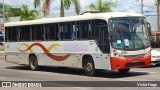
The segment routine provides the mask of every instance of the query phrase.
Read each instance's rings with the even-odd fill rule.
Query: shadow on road
[[[160,64],[156,64],[158,65],[152,65],[149,67],[141,67],[144,68],[151,68],[160,67]]]
[[[101,70],[103,71],[98,71],[95,77],[108,78],[114,78],[112,79],[120,78],[131,77],[144,75],[148,75],[150,73],[145,72],[141,72],[131,71],[130,72],[126,74],[122,74],[117,71],[105,70]],[[43,66],[39,67],[38,71],[40,72],[44,72],[59,73],[65,74],[76,75],[85,76],[84,71],[83,69],[68,68],[60,67],[43,67],[45,66],[41,67]],[[25,70],[23,71],[27,70],[30,71],[30,68],[27,66],[12,66],[8,67],[5,68],[9,69],[20,70]]]

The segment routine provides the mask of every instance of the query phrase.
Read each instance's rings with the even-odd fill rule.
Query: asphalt
[[[51,90],[49,89],[56,90],[95,90],[99,89],[104,90],[129,90],[127,89],[134,90],[150,90],[154,89],[155,90],[159,90],[159,87],[127,87],[127,83],[114,83],[112,82],[120,81],[140,81],[138,82],[145,81],[160,81],[160,67],[156,66],[152,66],[147,68],[139,68],[131,69],[131,71],[127,74],[121,74],[117,71],[113,71],[107,70],[99,72],[95,77],[91,77],[85,76],[84,71],[81,69],[68,68],[50,67],[40,67],[38,71],[31,71],[28,66],[6,63],[4,59],[4,54],[3,51],[0,55],[0,81],[53,81],[51,82],[47,82],[47,86],[48,85],[52,87],[34,88],[0,88],[0,90],[28,90],[32,89],[36,90],[43,90],[41,89]],[[122,85],[126,84],[126,87],[101,87],[100,85],[103,85],[108,84],[110,83],[114,86]],[[90,87],[85,87],[82,85],[90,85]],[[88,81],[93,81],[93,82],[86,82]],[[82,84],[83,81],[86,84]],[[56,81],[61,81],[59,82],[54,82]],[[97,85],[99,85],[100,86],[98,88]],[[106,82],[106,81],[110,81],[111,82]],[[95,85],[93,85],[90,84],[92,83]],[[107,83],[102,83],[105,82]],[[100,83],[102,84],[97,84]],[[128,83],[129,86],[129,82]]]

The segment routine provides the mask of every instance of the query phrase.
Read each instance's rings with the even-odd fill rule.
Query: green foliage
[[[77,14],[81,13],[80,12],[80,7],[81,9],[80,5],[79,0],[60,0],[60,6],[61,4],[60,8],[61,7],[60,11],[62,12],[61,15],[63,18],[64,14],[64,8],[67,9],[68,9],[72,6],[70,5],[74,5],[76,13]],[[43,4],[43,8],[42,8],[44,12],[43,12],[45,16],[45,12],[46,14],[49,10],[48,7],[50,6],[51,2],[48,1],[50,0],[45,0]],[[41,0],[34,0],[34,6],[35,8],[40,5]],[[55,0],[53,0],[53,1],[54,1]],[[48,2],[49,2],[49,3],[48,4]],[[46,9],[46,7],[47,7],[47,8]]]
[[[21,8],[11,8],[12,10],[13,15],[12,13],[12,15],[13,17],[20,16],[20,14]]]
[[[5,4],[4,6],[4,10],[5,22],[9,22],[9,17],[11,17],[20,16],[19,11],[20,13],[20,8],[13,8],[10,6]],[[0,3],[0,18],[3,18],[3,5],[4,4]]]
[[[70,5],[74,5],[75,10],[77,15],[79,15],[80,11],[81,6],[80,8],[80,2],[77,0],[61,0],[61,6],[63,9],[66,8],[64,9],[68,9],[72,6]],[[61,16],[64,17],[63,13],[65,12],[63,12],[62,11]]]
[[[29,20],[33,20],[37,18],[39,14],[40,13],[36,10],[29,10],[28,6],[26,5],[22,5],[20,12],[19,11],[20,17],[21,22],[22,21]]]
[[[4,7],[4,12],[5,10],[4,14],[5,22],[9,22],[9,17],[12,16],[12,11],[10,6],[5,4]],[[3,16],[3,5],[4,4],[0,3],[0,14],[2,18]]]
[[[160,6],[160,0],[155,0],[155,4],[158,6]]]
[[[72,0],[73,3],[75,8],[76,14],[79,15],[80,13],[80,7],[81,9],[80,4],[78,0]]]
[[[98,0],[97,3],[97,4],[92,3],[86,7],[89,8],[91,10],[98,10],[100,12],[111,12],[112,11],[111,8],[115,8],[117,5],[117,3],[106,1],[108,0],[103,1],[105,0]]]

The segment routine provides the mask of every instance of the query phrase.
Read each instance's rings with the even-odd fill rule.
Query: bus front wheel
[[[123,74],[128,73],[130,69],[130,68],[126,69],[119,69],[118,71]]]
[[[29,63],[30,69],[34,71],[37,70],[38,66],[38,62],[36,56],[35,55],[31,55],[29,59]]]
[[[95,74],[95,66],[93,61],[92,58],[88,57],[85,62],[84,69],[86,75],[89,76],[94,76]]]

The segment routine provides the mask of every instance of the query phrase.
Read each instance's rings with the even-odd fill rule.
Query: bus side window
[[[80,39],[80,22],[76,22],[76,39]]]
[[[11,33],[11,28],[7,27],[5,29],[5,40],[6,42],[10,41],[11,34],[10,31]]]
[[[63,40],[63,35],[62,37],[63,31],[63,26],[59,24],[58,25],[57,38],[59,40]]]
[[[18,28],[17,27],[13,27],[12,30],[12,35],[11,40],[14,41],[18,41]]]
[[[92,39],[92,23],[93,22],[89,21],[88,26],[88,38],[91,39]]]
[[[87,21],[84,21],[80,22],[80,33],[79,31],[80,35],[80,39],[84,40],[88,40],[89,38],[89,34],[90,36],[89,31],[89,22]]]
[[[76,40],[80,39],[80,22],[75,22],[74,24],[76,25],[73,25],[72,38],[73,36],[75,41]]]
[[[75,28],[76,30],[75,22],[72,26],[73,29],[72,30],[71,37],[73,41],[75,38],[75,30],[76,32]]]
[[[56,34],[57,30],[56,32],[57,29],[56,26],[57,28],[56,24],[49,24],[45,25],[45,31],[46,35],[45,33],[46,37],[46,40],[57,40],[57,36],[56,38],[57,35]]]
[[[32,40],[34,41],[38,41],[36,40],[40,41],[44,40],[43,35],[44,32],[43,29],[42,25],[33,25],[32,28]]]

